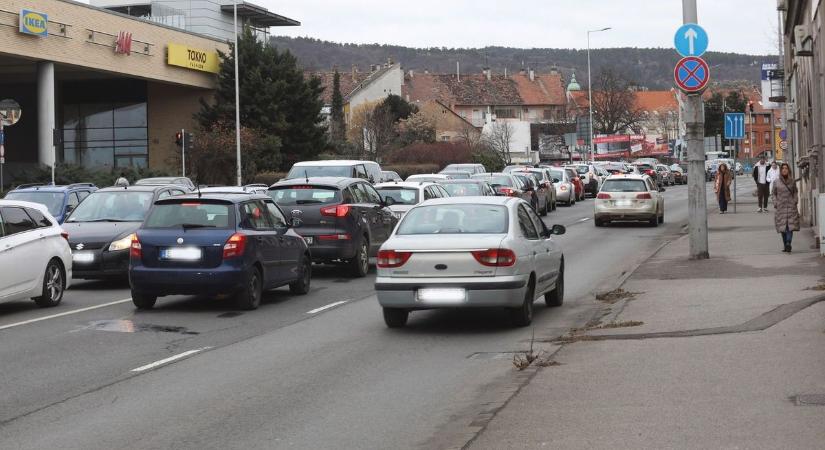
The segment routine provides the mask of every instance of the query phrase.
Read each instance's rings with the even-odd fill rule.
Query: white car
[[[656,226],[664,222],[664,198],[662,194],[666,189],[658,188],[656,182],[650,177],[646,175],[615,175],[608,178],[604,183],[594,202],[594,222],[596,227],[601,227],[613,221],[646,221],[651,226]]]
[[[396,217],[400,219],[408,211],[413,207],[421,202],[435,198],[439,198],[450,197],[450,194],[441,185],[431,182],[426,181],[422,182],[396,182],[384,183],[374,186],[382,198]]]
[[[55,306],[59,304],[72,278],[72,256],[68,241],[68,235],[43,205],[29,202],[5,200],[0,200],[0,301],[12,301],[31,298],[41,307]]]
[[[558,167],[550,167],[550,175],[553,179],[556,195],[557,202],[562,202],[569,206],[575,205],[576,201],[576,197],[575,186],[569,176],[568,172],[562,168]]]
[[[436,182],[444,180],[453,179],[450,175],[440,174],[414,174],[407,177],[405,181],[408,182],[422,182],[427,181],[432,182]]]
[[[454,197],[429,201],[411,208],[378,252],[375,288],[386,325],[391,328],[405,326],[410,311],[443,308],[466,308],[503,307],[508,309],[511,321],[517,326],[526,326],[532,322],[533,303],[537,297],[543,295],[548,306],[554,307],[562,305],[564,290],[564,257],[560,247],[552,236],[564,234],[565,228],[559,224],[548,229],[526,201],[513,197]]]

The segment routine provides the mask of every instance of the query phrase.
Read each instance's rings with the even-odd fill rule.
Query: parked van
[[[288,173],[286,179],[308,178],[319,177],[334,177],[357,178],[365,179],[374,184],[385,181],[380,165],[373,161],[345,160],[320,160],[318,161],[306,161],[295,163]]]

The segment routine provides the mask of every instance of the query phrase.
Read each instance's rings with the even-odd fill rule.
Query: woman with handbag
[[[800,223],[797,205],[798,205],[798,190],[795,181],[792,177],[790,167],[787,163],[783,163],[780,168],[780,173],[778,178],[774,182],[771,194],[773,200],[775,211],[775,223],[776,231],[781,234],[783,240],[784,248],[783,252],[791,253],[791,247],[793,232],[800,230]]]
[[[731,196],[730,187],[732,180],[732,175],[726,164],[722,163],[718,168],[715,180],[715,188],[714,188],[717,198],[719,206],[720,214],[725,214],[727,210],[727,206]]]

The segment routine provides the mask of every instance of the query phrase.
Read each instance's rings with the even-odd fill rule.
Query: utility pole
[[[701,93],[687,94],[685,109],[686,138],[688,158],[688,183],[689,237],[690,259],[709,259],[708,243],[706,185],[704,175],[705,169],[704,140],[704,109]],[[683,0],[683,24],[698,23],[696,0]]]
[[[234,50],[234,68],[235,100],[235,118],[236,140],[236,170],[237,186],[242,186],[242,172],[241,149],[240,113],[239,88],[239,60],[238,35],[237,0],[233,0],[233,4]]]

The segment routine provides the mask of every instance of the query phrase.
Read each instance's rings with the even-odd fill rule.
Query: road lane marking
[[[171,362],[184,358],[189,356],[212,348],[213,347],[202,347],[202,348],[191,350],[166,358],[153,362],[149,364],[132,369],[131,372],[141,372],[152,369]]]
[[[578,219],[578,223],[585,222],[591,219],[588,217],[584,217],[586,218],[583,218],[579,220]]]
[[[88,307],[73,310],[51,315],[14,323],[6,325],[0,326],[0,330],[11,328],[47,320],[61,317],[80,313],[92,310],[129,302],[133,299],[130,298],[125,299]]]
[[[308,311],[307,314],[315,314],[322,311],[347,303],[349,301],[339,301]]]

